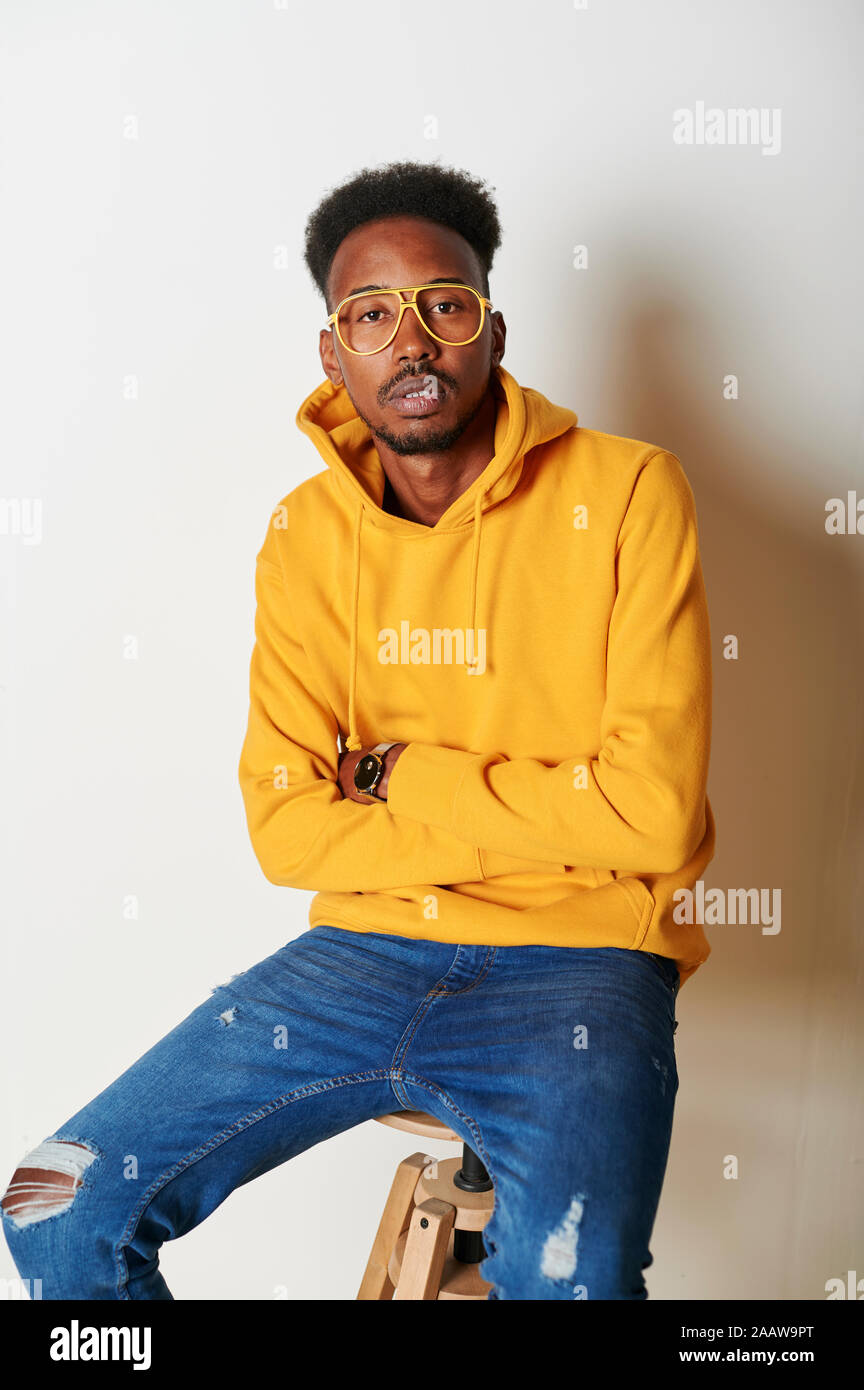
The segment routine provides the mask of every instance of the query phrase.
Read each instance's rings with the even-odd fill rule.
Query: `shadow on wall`
[[[717,852],[705,875],[705,888],[781,890],[782,929],[765,935],[759,923],[705,925],[713,953],[682,995],[677,1043],[681,1081],[659,1236],[670,1255],[655,1265],[651,1297],[825,1299],[826,1281],[856,1267],[862,1236],[859,1199],[861,1150],[860,1064],[864,1043],[861,1011],[864,787],[862,780],[864,657],[864,535],[828,535],[825,503],[853,486],[853,462],[843,450],[842,416],[833,445],[830,421],[814,402],[814,381],[804,373],[814,356],[778,340],[770,322],[738,351],[728,320],[713,321],[680,299],[680,281],[664,300],[653,273],[649,301],[642,282],[615,288],[622,319],[604,337],[616,356],[596,376],[606,400],[600,420],[581,415],[581,424],[665,446],[679,457],[694,491],[712,631],[713,729],[709,790],[717,825]],[[740,400],[723,400],[724,375],[738,372]],[[738,659],[724,659],[725,638],[738,637]],[[704,1259],[702,1270],[694,1243],[694,1216]],[[686,1292],[674,1267],[690,1270]],[[729,1248],[738,1274],[729,1288]],[[736,1159],[737,1176],[730,1179],[728,1157]]]

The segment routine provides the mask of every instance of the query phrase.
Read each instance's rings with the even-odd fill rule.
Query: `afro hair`
[[[489,294],[488,274],[502,237],[495,201],[485,183],[463,170],[449,169],[438,164],[401,161],[361,170],[348,181],[330,191],[310,216],[306,225],[304,258],[314,281],[328,306],[327,279],[336,250],[345,237],[358,226],[385,216],[408,215],[425,217],[450,227],[463,237],[477,254],[483,275],[483,292]]]

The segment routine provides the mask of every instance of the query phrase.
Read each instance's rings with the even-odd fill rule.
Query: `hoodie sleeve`
[[[393,814],[386,802],[362,804],[344,797],[338,784],[338,720],[320,689],[290,615],[289,599],[271,523],[256,562],[255,642],[250,663],[250,703],[247,729],[238,770],[252,847],[265,876],[274,884],[318,891],[357,892],[430,884],[468,883],[507,872],[536,871],[544,866],[521,858],[484,852],[452,831]]]
[[[617,589],[608,631],[606,697],[601,720],[599,750],[577,749],[559,765],[416,743],[409,744],[393,765],[387,800],[396,816],[414,817],[492,851],[542,857],[570,865],[638,872],[675,872],[687,864],[704,838],[711,721],[711,665],[709,619],[699,549],[694,496],[678,458],[663,450],[650,455],[638,473],[619,531],[616,558]]]

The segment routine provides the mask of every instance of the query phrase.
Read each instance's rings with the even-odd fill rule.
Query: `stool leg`
[[[388,1275],[388,1261],[398,1238],[409,1224],[414,1204],[414,1194],[420,1174],[430,1161],[429,1154],[415,1153],[399,1164],[385,1205],[363,1277],[357,1299],[383,1301],[393,1299],[395,1289]]]
[[[437,1300],[451,1232],[455,1218],[455,1207],[432,1197],[415,1206],[411,1219],[401,1267],[398,1286],[394,1296],[395,1300]]]

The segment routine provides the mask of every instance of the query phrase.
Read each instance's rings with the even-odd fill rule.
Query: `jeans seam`
[[[408,1073],[405,1079],[412,1084],[427,1090],[439,1097],[446,1108],[452,1110],[465,1124],[474,1139],[474,1148],[484,1165],[493,1184],[494,1198],[494,1210],[484,1229],[484,1236],[488,1242],[487,1230],[500,1215],[501,1194],[490,1157],[485,1145],[477,1122],[471,1117],[464,1113],[446,1092],[441,1087],[418,1074]],[[490,1247],[488,1254],[495,1253]]]
[[[461,945],[457,949],[448,971],[427,994],[406,1027],[397,1045],[391,1060],[391,1072],[396,1069],[395,1077],[391,1075],[391,1086],[398,1101],[403,1105],[408,1104],[404,1091],[400,1094],[398,1088],[404,1076],[402,1065],[404,1059],[418,1028],[436,999],[451,996],[461,995],[468,992],[481,983],[488,973],[497,953],[497,947],[488,947],[479,975],[467,986],[458,990],[450,990],[443,986],[447,978],[458,962]]]
[[[446,996],[446,991],[437,987],[430,991],[418,1007],[396,1046],[390,1065],[390,1076],[391,1086],[398,1101],[404,1105],[408,1104],[407,1097],[400,1093],[398,1088],[403,1077],[402,1061],[419,1026],[435,999]]]
[[[479,974],[470,984],[457,990],[445,989],[440,993],[453,996],[458,995],[462,995],[472,990],[482,983],[491,968],[498,950],[497,946],[487,948],[487,954],[485,958]]]
[[[474,1119],[463,1112],[452,1098],[437,1084],[418,1074],[409,1072],[403,1078],[411,1084],[416,1085],[431,1092],[440,1098],[444,1105],[455,1113],[468,1127],[475,1141],[476,1151],[483,1161],[494,1184],[495,1180],[488,1153],[485,1147],[479,1127]]]
[[[255,1123],[298,1099],[343,1086],[391,1079],[391,1069],[380,1068],[365,1072],[348,1074],[306,1083],[240,1118],[180,1159],[151,1183],[131,1213],[115,1248],[115,1267],[117,1271],[116,1291],[119,1299],[133,1301],[128,1292],[128,1268],[124,1252],[129,1243],[146,1208],[165,1185],[229,1139],[235,1137]]]

